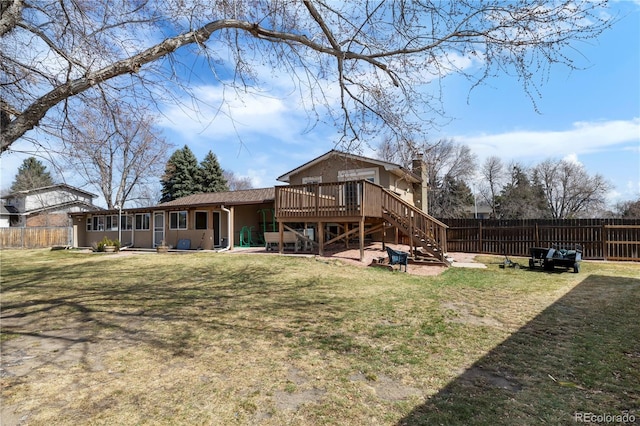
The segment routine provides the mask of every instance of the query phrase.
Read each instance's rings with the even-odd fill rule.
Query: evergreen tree
[[[215,154],[209,151],[204,160],[200,163],[199,176],[199,182],[201,191],[206,193],[209,192],[223,192],[229,190],[227,181],[223,175],[223,171]]]
[[[11,193],[15,192],[50,186],[54,184],[50,174],[42,163],[34,157],[29,157],[23,161],[22,165],[20,166],[10,189]]]
[[[525,219],[548,218],[552,217],[545,203],[544,194],[540,186],[531,182],[526,169],[520,165],[516,164],[512,166],[511,178],[511,182],[504,187],[497,199],[497,209],[499,218],[508,219]]]
[[[447,218],[463,218],[468,214],[469,210],[474,204],[474,198],[470,188],[463,180],[455,178],[451,176],[446,176],[442,181],[438,180],[435,182],[436,188],[430,190],[428,194],[430,214],[436,217]]]
[[[185,145],[183,149],[179,149],[173,153],[169,159],[165,168],[165,173],[161,180],[162,189],[160,202],[166,202],[197,193],[202,192],[199,182],[199,168],[197,160],[192,151]]]

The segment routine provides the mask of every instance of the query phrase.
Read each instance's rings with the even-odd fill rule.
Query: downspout
[[[230,240],[232,230],[231,229],[231,212],[230,210],[225,208],[222,204],[221,209],[221,210],[227,213],[228,218],[227,219],[228,229],[227,246],[219,250],[219,252],[228,251],[230,248],[230,244],[231,238]]]

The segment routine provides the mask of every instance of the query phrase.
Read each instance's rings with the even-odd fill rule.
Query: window
[[[176,212],[170,212],[170,229],[175,230],[187,230],[187,211],[178,211]]]
[[[372,183],[379,184],[379,176],[377,168],[368,168],[366,169],[343,170],[338,172],[338,180],[341,181],[362,180],[366,180]]]
[[[207,222],[208,212],[204,211],[196,211],[195,214],[195,229],[200,230],[207,229]]]
[[[104,226],[105,222],[105,217],[103,216],[94,216],[92,219],[92,230],[95,231],[103,231],[105,230]]]
[[[109,215],[105,217],[106,221],[106,230],[110,231],[114,231],[118,230],[118,216],[116,215]]]
[[[92,219],[91,217],[87,217],[86,222],[86,230],[88,231],[92,231]]]
[[[322,183],[322,176],[310,176],[308,177],[303,177],[302,180],[302,184],[313,184]]]
[[[122,215],[121,217],[122,229],[125,230],[131,230],[133,227],[133,217],[130,215]]]
[[[138,230],[149,230],[150,228],[150,213],[144,213],[140,214],[136,214],[135,217],[135,229]]]

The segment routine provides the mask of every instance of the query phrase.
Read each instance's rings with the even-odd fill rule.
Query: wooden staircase
[[[430,216],[414,206],[408,203],[387,189],[382,188],[382,217],[389,223],[394,226],[411,240],[410,244],[414,249],[415,254],[421,255],[426,260],[444,264],[450,267],[450,263],[447,259],[447,248],[446,233],[447,225]]]

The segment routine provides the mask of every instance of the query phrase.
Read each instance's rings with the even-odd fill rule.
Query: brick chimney
[[[428,214],[428,196],[427,194],[429,182],[428,181],[427,166],[423,159],[423,155],[418,153],[417,158],[412,160],[412,172],[421,177],[422,181],[421,183],[417,184],[414,193],[414,200],[415,206],[423,211],[423,212]]]

